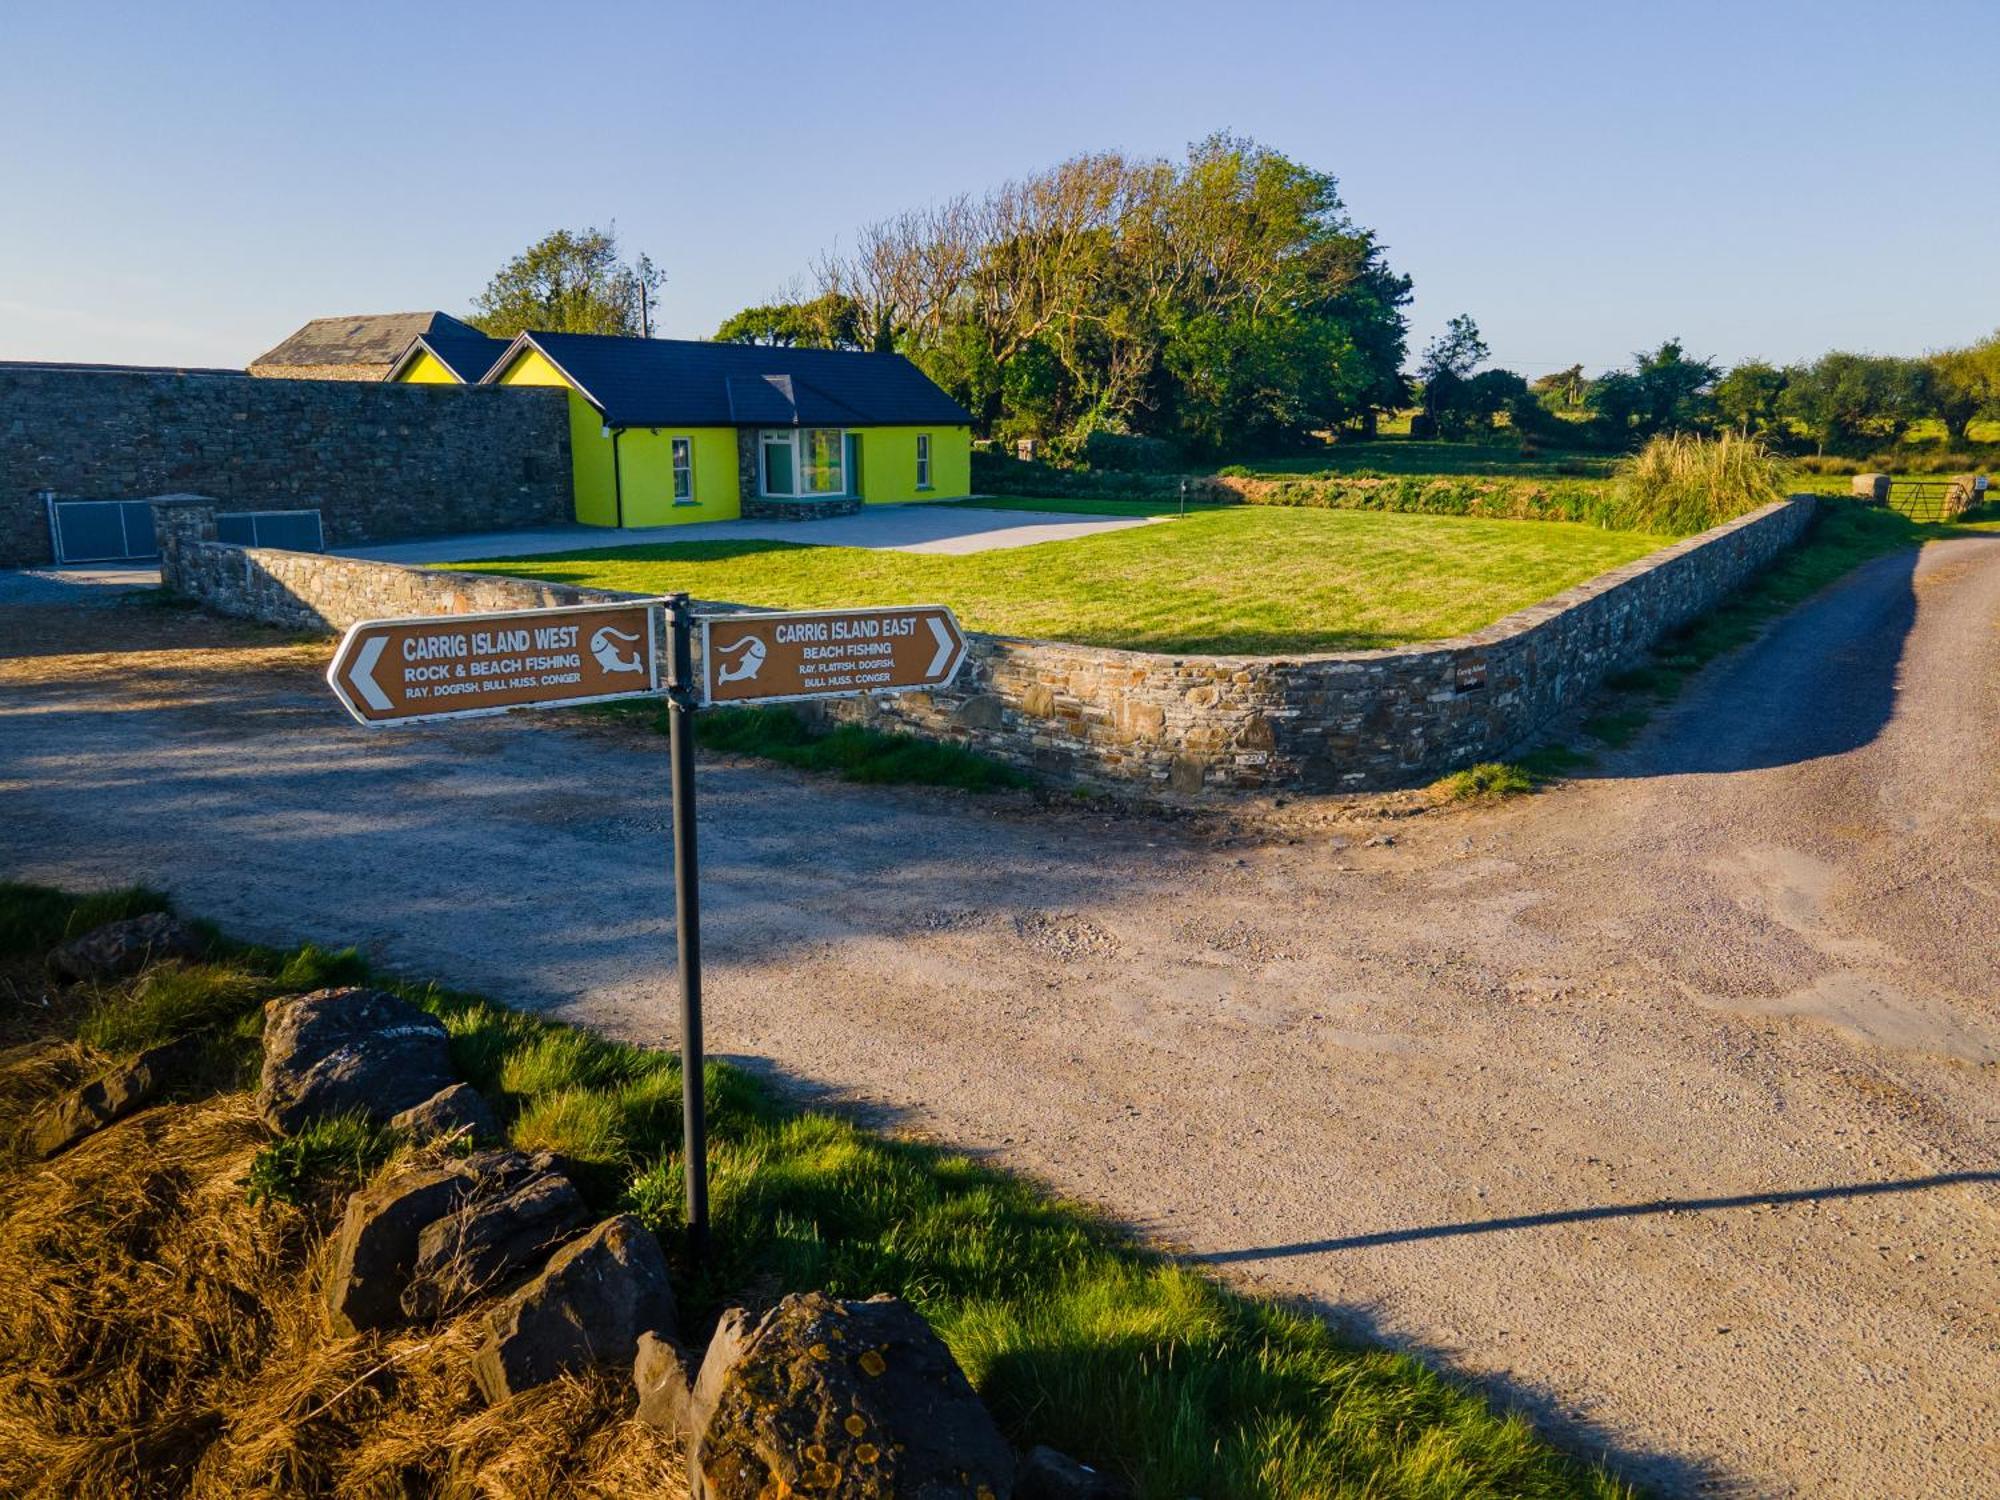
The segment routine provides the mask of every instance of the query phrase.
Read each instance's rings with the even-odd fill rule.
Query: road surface
[[[749,762],[702,767],[710,1044],[807,1092],[955,1141],[1096,1202],[1258,1290],[1306,1297],[1352,1328],[1425,1352],[1527,1410],[1562,1441],[1670,1494],[1989,1496],[2000,1469],[2000,1021],[1995,834],[2000,812],[2000,539],[1962,539],[1872,564],[1721,664],[1595,777],[1495,810],[1404,819],[1386,847],[1303,820],[1293,832],[1237,837],[1171,822],[811,780]],[[348,725],[315,677],[325,651],[180,611],[25,602],[0,608],[0,871],[68,886],[147,880],[246,938],[359,943],[381,960],[649,1042],[673,1042],[664,748],[656,739],[529,716],[375,734]]]

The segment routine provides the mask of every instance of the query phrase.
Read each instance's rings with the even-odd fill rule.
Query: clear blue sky
[[[1501,362],[1531,375],[1579,360],[1596,369],[1673,333],[1707,356],[1799,358],[1836,346],[1913,353],[2000,327],[2000,104],[1990,66],[2000,51],[2000,4],[1986,3],[1458,3],[835,4],[205,4],[0,4],[0,357],[240,364],[313,315],[465,306],[501,261],[549,228],[615,221],[627,250],[645,249],[668,271],[662,330],[701,337],[737,307],[767,298],[858,223],[1103,147],[1166,155],[1223,126],[1337,174],[1351,209],[1416,281],[1412,352],[1455,311],[1472,312]]]

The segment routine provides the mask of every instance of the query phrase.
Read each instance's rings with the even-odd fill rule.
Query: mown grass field
[[[1222,507],[1142,527],[1065,541],[958,557],[751,540],[664,544],[453,564],[463,569],[650,593],[685,590],[697,598],[784,608],[940,603],[954,607],[964,625],[981,631],[1152,651],[1267,654],[1387,647],[1467,632],[1665,545],[1668,539],[1565,523],[1504,521],[1366,512]]]
[[[631,1421],[628,1372],[558,1383],[487,1410],[466,1369],[477,1306],[441,1326],[342,1340],[316,1311],[314,1272],[342,1193],[412,1148],[358,1120],[332,1120],[270,1145],[251,1108],[263,999],[331,983],[382,982],[445,1021],[457,1070],[486,1095],[514,1146],[555,1150],[597,1211],[633,1211],[663,1235],[686,1334],[698,1345],[727,1305],[767,1306],[794,1289],[907,1297],[937,1328],[1014,1443],[1048,1442],[1127,1477],[1142,1500],[1628,1496],[1623,1484],[1550,1448],[1527,1427],[1409,1356],[1346,1341],[1320,1319],[1247,1298],[1143,1247],[1090,1211],[946,1149],[877,1136],[834,1114],[795,1107],[728,1065],[709,1065],[715,1251],[699,1271],[683,1257],[678,1060],[452,991],[384,979],[351,952],[254,950],[219,941],[205,963],[161,966],[134,980],[59,996],[35,1020],[41,1042],[0,1060],[0,1128],[15,1123],[41,1093],[113,1055],[181,1035],[205,1035],[213,1063],[204,1081],[43,1166],[0,1161],[0,1491],[37,1496],[171,1492],[191,1472],[214,1494],[679,1494],[662,1436]],[[45,949],[94,923],[163,904],[154,892],[78,900],[44,888],[0,884],[0,978],[27,994]]]

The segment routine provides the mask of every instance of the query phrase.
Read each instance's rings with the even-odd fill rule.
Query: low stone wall
[[[1799,538],[1813,517],[1815,497],[1795,496],[1617,569],[1467,636],[1406,648],[1282,657],[1175,656],[971,634],[968,660],[951,691],[825,705],[825,713],[957,743],[1054,776],[1174,790],[1277,788],[1369,789],[1405,785],[1517,750],[1614,672],[1635,664],[1657,640],[1713,607]],[[213,542],[212,507],[184,502],[156,505],[167,584],[222,611],[304,628],[335,628],[376,616],[516,608],[632,597],[608,591],[231,546]],[[710,612],[743,607],[703,603]]]

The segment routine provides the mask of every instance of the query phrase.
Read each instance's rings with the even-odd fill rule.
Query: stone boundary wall
[[[561,523],[572,517],[568,416],[564,393],[552,389],[407,385],[347,380],[256,379],[148,370],[53,369],[0,365],[0,566],[38,565],[52,560],[43,490],[62,498],[133,500],[162,493],[198,491],[223,502],[226,510],[318,508],[331,546],[390,538]]]
[[[1365,790],[1414,784],[1467,764],[1516,752],[1612,673],[1634,664],[1661,638],[1715,606],[1801,537],[1815,512],[1816,497],[1801,494],[1692,537],[1463,637],[1409,647],[1288,657],[1171,656],[970,633],[969,657],[951,691],[824,705],[824,714],[947,741],[1054,776],[1187,794],[1209,789],[1302,788]],[[213,507],[202,501],[157,502],[166,584],[221,611],[306,629],[335,629],[375,616],[505,609],[631,598],[617,592],[220,544],[213,541]],[[744,606],[704,602],[704,612],[730,612]]]

